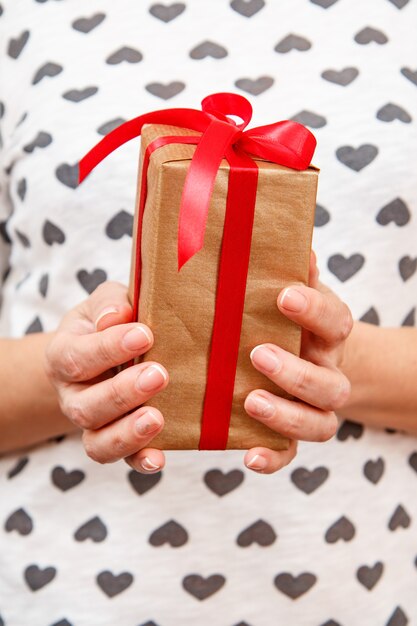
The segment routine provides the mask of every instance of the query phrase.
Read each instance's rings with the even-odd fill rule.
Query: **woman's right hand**
[[[118,371],[118,366],[147,351],[153,343],[153,335],[149,327],[137,322],[132,322],[132,308],[128,300],[126,287],[120,283],[107,281],[103,283],[85,300],[65,315],[45,351],[45,370],[58,395],[61,411],[69,420],[83,431],[82,438],[84,447],[88,456],[99,463],[108,463],[123,459],[135,470],[145,473],[155,473],[163,467],[165,460],[162,450],[146,447],[152,438],[162,431],[164,423],[163,415],[154,407],[140,406],[168,385],[168,373],[162,365],[149,361]]]

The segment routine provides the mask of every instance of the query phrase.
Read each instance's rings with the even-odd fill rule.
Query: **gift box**
[[[289,440],[248,415],[244,408],[245,397],[254,389],[264,389],[286,398],[293,398],[253,367],[249,355],[255,345],[271,342],[299,356],[302,328],[281,314],[276,303],[279,292],[291,283],[307,284],[319,169],[308,164],[315,144],[307,130],[294,122],[287,122],[286,133],[290,129],[295,137],[287,139],[280,125],[276,143],[283,142],[278,156],[254,147],[236,124],[225,149],[218,145],[233,123],[220,111],[217,100],[206,126],[197,124],[198,129],[158,122],[178,118],[163,111],[161,116],[140,116],[141,145],[133,236],[129,297],[133,305],[135,318],[152,328],[155,340],[152,348],[134,362],[158,361],[168,370],[170,378],[167,388],[145,403],[158,408],[164,416],[164,430],[150,441],[152,447],[163,449],[247,449],[260,445],[277,450],[288,449]],[[92,165],[85,166],[81,178],[118,143],[140,132],[130,130],[128,134],[114,139]],[[217,149],[218,159],[210,186],[204,179],[207,161]],[[303,144],[308,146],[300,162],[285,153]],[[271,132],[260,129],[254,140],[263,134],[271,144]],[[200,212],[205,200],[208,209],[205,218],[192,212]],[[249,146],[250,157],[242,151],[244,140]],[[191,171],[199,150],[200,166]],[[282,121],[272,129],[275,134]],[[187,217],[187,185],[189,205]]]

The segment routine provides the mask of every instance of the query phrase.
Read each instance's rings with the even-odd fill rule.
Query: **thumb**
[[[106,281],[98,286],[84,303],[84,313],[94,324],[95,330],[100,331],[117,324],[129,323],[133,321],[132,317],[133,313],[132,306],[128,298],[128,290],[126,286],[121,283],[114,281]]]

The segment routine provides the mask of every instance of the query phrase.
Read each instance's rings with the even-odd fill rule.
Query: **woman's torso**
[[[313,243],[322,279],[350,305],[355,318],[387,326],[415,325],[416,292],[417,191],[415,164],[417,153],[416,2],[373,0],[359,5],[349,1],[279,2],[246,1],[175,4],[100,1],[8,0],[0,17],[4,50],[0,65],[3,87],[2,150],[2,272],[8,267],[2,290],[1,335],[19,337],[28,332],[54,330],[61,316],[107,278],[127,283],[139,142],[127,144],[102,163],[83,186],[76,188],[76,161],[116,123],[150,110],[182,106],[198,108],[203,96],[218,91],[237,91],[250,99],[254,107],[253,126],[294,117],[311,128],[319,142],[313,163],[321,168]],[[304,626],[413,623],[417,620],[416,519],[417,442],[404,433],[364,428],[345,420],[334,439],[323,444],[300,443],[297,457],[287,468],[266,477],[245,469],[242,452],[166,452],[166,469],[153,477],[133,473],[123,462],[102,467],[87,459],[77,435],[1,459],[0,614],[6,626],[65,624],[64,619],[73,626],[146,625]]]

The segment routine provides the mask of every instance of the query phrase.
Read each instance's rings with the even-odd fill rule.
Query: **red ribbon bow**
[[[199,445],[199,449],[225,449],[228,435],[242,320],[256,196],[258,169],[253,156],[298,170],[306,169],[310,164],[317,141],[310,131],[297,122],[286,120],[244,131],[252,116],[252,107],[249,101],[241,95],[230,93],[216,93],[203,98],[201,110],[183,108],[159,110],[144,114],[121,125],[107,135],[79,161],[79,183],[109,154],[124,143],[140,135],[144,124],[166,124],[199,131],[202,135],[159,137],[148,146],[144,159],[139,207],[134,304],[134,319],[137,319],[141,269],[140,240],[143,210],[145,206],[147,185],[147,168],[152,151],[168,143],[188,143],[197,145],[186,177],[181,200],[178,231],[178,270],[203,247],[209,206],[215,180],[222,159],[226,158],[230,167],[227,201],[216,297],[216,305]],[[229,115],[240,117],[242,122],[237,124]]]

